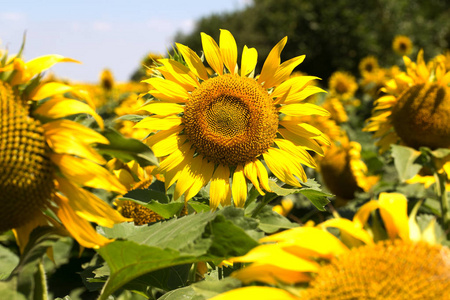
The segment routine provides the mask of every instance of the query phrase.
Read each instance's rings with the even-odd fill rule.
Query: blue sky
[[[172,47],[174,34],[179,31],[188,32],[193,28],[195,21],[202,17],[215,13],[229,12],[244,8],[248,0],[195,0],[145,1],[129,0],[125,1],[111,0],[81,0],[35,1],[16,0],[3,2],[0,14],[0,48],[8,48],[10,53],[16,53],[21,45],[23,34],[26,30],[26,43],[24,55],[26,60],[46,54],[58,54],[80,60],[83,64],[62,63],[51,69],[60,77],[76,81],[97,82],[102,68],[110,68],[117,81],[126,81],[139,65],[141,59],[149,52],[164,54]]]

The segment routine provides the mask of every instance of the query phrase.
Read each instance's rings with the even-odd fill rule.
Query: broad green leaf
[[[272,190],[272,192],[279,196],[287,196],[292,194],[296,194],[300,193],[309,199],[316,208],[321,211],[325,211],[325,206],[330,202],[327,197],[332,197],[333,195],[321,191],[320,186],[318,183],[311,179],[309,179],[304,185],[308,187],[296,188],[283,188],[277,185],[275,182],[269,181],[269,185]]]
[[[421,155],[421,152],[411,148],[403,146],[395,145],[391,145],[392,153],[394,160],[394,164],[398,173],[400,180],[404,181],[413,177],[417,174],[422,167],[420,164],[415,163],[416,159]]]
[[[24,300],[25,300],[29,299],[22,294],[15,290],[13,286],[8,282],[6,282],[0,281],[0,294],[2,299]]]
[[[290,221],[286,218],[278,213],[273,211],[271,206],[265,206],[258,214],[256,217],[259,221],[259,228],[265,232],[270,234],[275,232],[281,229],[287,229],[292,228],[300,226],[299,225]]]
[[[193,210],[198,213],[199,212],[205,212],[210,211],[210,206],[206,204],[199,202],[191,200],[190,200],[187,202],[188,206],[192,207]]]
[[[112,293],[124,285],[145,274],[174,266],[212,260],[220,261],[233,256],[241,256],[259,244],[243,230],[224,216],[233,216],[234,221],[249,230],[252,225],[244,220],[239,220],[238,214],[231,211],[238,208],[231,208],[225,215],[214,212],[200,213],[146,226],[135,227],[136,233],[129,224],[118,224],[111,229],[107,228],[102,228],[107,237],[111,237],[127,239],[126,241],[117,240],[97,250],[109,265],[111,274],[105,285],[100,299],[105,299]]]
[[[259,224],[258,220],[245,216],[245,210],[241,208],[236,208],[228,206],[217,212],[224,216],[228,220],[238,227],[242,229],[251,237],[256,241],[263,237],[263,232],[257,231]]]
[[[136,139],[131,138],[127,138],[123,136],[115,130],[111,128],[105,128],[104,132],[101,133],[109,140],[110,144],[107,145],[103,144],[98,144],[96,147],[101,154],[106,154],[111,156],[122,160],[126,162],[133,160],[135,160],[142,166],[158,165],[158,162],[150,148],[147,145]]]
[[[11,273],[18,264],[19,262],[19,257],[7,248],[1,245],[0,246],[0,259],[1,263],[0,274],[0,280],[4,280],[8,278]]]

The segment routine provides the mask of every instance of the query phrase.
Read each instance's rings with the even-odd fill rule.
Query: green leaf
[[[206,212],[211,210],[210,206],[206,204],[199,202],[191,200],[190,200],[186,203],[188,203],[188,206],[192,207],[193,210],[198,213],[199,212]]]
[[[116,121],[123,120],[135,122],[137,123],[138,122],[145,118],[147,116],[139,115],[129,114],[131,115],[124,115],[119,117],[114,120]]]
[[[394,160],[394,164],[398,173],[399,177],[401,181],[405,181],[415,176],[419,172],[422,167],[420,164],[415,163],[417,159],[421,154],[421,152],[411,148],[403,146],[395,145],[391,145],[392,153]]]
[[[279,196],[287,196],[292,194],[296,194],[300,193],[309,199],[317,209],[321,211],[325,211],[325,206],[330,202],[327,197],[332,197],[333,195],[324,192],[320,189],[320,185],[312,179],[308,179],[308,181],[303,184],[307,187],[297,188],[283,188],[277,185],[275,182],[269,181],[269,185],[273,192]]]
[[[117,240],[97,250],[109,266],[111,274],[104,287],[100,299],[105,299],[116,290],[135,279],[151,272],[175,266],[203,261],[216,260],[220,261],[233,256],[242,256],[258,244],[253,238],[248,235],[244,229],[235,224],[239,224],[249,231],[253,225],[245,220],[240,220],[239,215],[243,209],[229,208],[223,215],[216,212],[199,213],[147,226],[133,226],[129,224],[118,224],[112,228],[102,228],[107,237],[124,238],[128,241]],[[233,217],[234,222],[228,220],[225,216]],[[231,210],[240,210],[240,212],[235,212]]]
[[[259,221],[259,228],[265,232],[270,234],[280,230],[281,229],[287,229],[292,228],[300,226],[299,225],[290,221],[286,218],[278,213],[273,211],[271,206],[265,206],[258,214],[256,217]]]
[[[9,277],[11,273],[18,264],[19,262],[19,257],[7,248],[1,245],[0,246],[0,259],[2,267],[0,269],[0,280],[4,280]]]
[[[125,162],[135,160],[142,166],[158,165],[158,162],[150,148],[147,145],[136,139],[131,138],[127,138],[122,135],[115,130],[111,128],[105,128],[104,132],[101,133],[109,140],[110,144],[98,144],[96,147],[101,154],[106,154],[116,158],[120,159]]]
[[[0,281],[0,294],[3,300],[4,299],[24,300],[27,300],[27,296],[26,298],[25,296],[14,289],[13,285],[8,282],[4,282]]]

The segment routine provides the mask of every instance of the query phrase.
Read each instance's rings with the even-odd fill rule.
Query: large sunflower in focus
[[[68,85],[56,82],[40,82],[42,72],[59,62],[73,62],[74,60],[57,55],[47,55],[25,62],[19,56],[9,60],[4,57],[0,66],[0,170],[0,201],[2,208],[0,215],[0,231],[13,230],[22,251],[25,247],[31,231],[38,226],[53,225],[68,231],[83,247],[99,247],[110,241],[96,232],[89,222],[109,227],[126,220],[106,203],[85,188],[97,188],[122,193],[127,189],[101,165],[107,162],[90,145],[98,143],[106,144],[108,140],[95,131],[65,117],[73,115],[87,114],[93,117],[99,126],[103,128],[103,121],[91,105],[89,95]],[[59,221],[49,216],[56,215]]]
[[[253,249],[244,256],[230,259],[235,262],[253,263],[232,274],[245,284],[260,282],[278,287],[260,287],[254,286],[241,288],[216,296],[213,300],[242,299],[251,292],[254,299],[340,299],[344,300],[357,299],[447,299],[450,282],[450,249],[437,243],[433,220],[422,232],[415,220],[418,206],[414,208],[409,218],[407,214],[407,199],[403,195],[395,193],[381,193],[378,201],[372,200],[361,207],[352,220],[338,218],[329,220],[314,227],[300,227],[284,231],[264,238],[260,240],[263,244]],[[374,210],[378,210],[384,226],[372,220],[372,226],[367,225],[369,218]],[[326,230],[329,228],[340,229],[340,239]]]
[[[437,61],[427,66],[423,58],[423,51],[419,51],[416,64],[405,56],[406,73],[400,73],[393,79],[387,82],[382,91],[386,94],[375,101],[372,116],[363,130],[375,132],[374,137],[380,138],[377,144],[382,152],[386,151],[393,144],[399,143],[413,148],[428,147],[432,149],[450,147],[450,73],[445,67],[444,63]]]
[[[186,65],[171,59],[158,59],[161,66],[155,69],[162,75],[145,80],[151,87],[149,93],[156,99],[142,108],[153,114],[138,123],[136,127],[159,131],[147,140],[155,155],[164,158],[158,171],[165,173],[167,188],[176,182],[174,199],[184,195],[186,201],[198,193],[201,188],[210,182],[210,205],[213,210],[220,204],[231,205],[231,195],[236,206],[243,206],[247,196],[247,180],[251,181],[260,194],[270,190],[267,170],[263,164],[263,160],[272,173],[282,181],[291,185],[301,187],[301,182],[307,179],[302,164],[312,167],[316,166],[308,151],[323,152],[316,140],[324,139],[322,133],[308,124],[283,120],[283,116],[329,115],[325,109],[309,103],[301,103],[307,97],[322,91],[319,87],[310,86],[309,82],[318,78],[311,76],[290,77],[291,72],[304,60],[304,56],[299,56],[280,64],[280,54],[286,43],[287,37],[283,38],[270,52],[259,76],[253,76],[257,60],[257,50],[244,46],[240,69],[237,63],[237,46],[234,38],[228,30],[221,30],[219,45],[208,35],[201,33],[203,49],[206,61],[214,72],[210,74],[200,58],[193,50],[181,44],[176,44],[179,52],[184,59]]]

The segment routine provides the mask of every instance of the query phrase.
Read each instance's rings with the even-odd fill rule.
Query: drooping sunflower
[[[404,56],[402,55],[407,55],[411,54],[413,46],[413,44],[410,38],[406,36],[402,35],[396,35],[392,43],[392,49],[398,54]]]
[[[427,66],[423,58],[423,51],[420,51],[417,58],[417,63],[412,62],[408,57],[404,57],[406,71],[399,74],[393,79],[387,82],[382,91],[386,94],[375,101],[372,117],[368,119],[364,131],[375,132],[374,137],[381,138],[377,142],[381,152],[386,151],[393,144],[399,143],[417,149],[423,146],[433,149],[440,148],[450,148],[450,74],[443,63],[437,63]]]
[[[324,157],[317,157],[319,173],[326,186],[335,196],[338,204],[343,204],[348,201],[354,199],[356,191],[362,191],[367,192],[379,181],[379,177],[368,175],[368,169],[361,157],[361,145],[356,142],[341,138],[341,144],[333,143],[326,151]]]
[[[0,69],[0,170],[0,201],[2,208],[0,215],[0,232],[12,229],[22,251],[26,245],[31,231],[36,227],[52,224],[68,232],[84,247],[99,247],[111,241],[95,232],[90,222],[109,227],[127,220],[85,187],[102,189],[119,193],[126,191],[125,187],[102,166],[106,161],[93,149],[92,144],[108,144],[108,140],[99,133],[67,118],[73,115],[90,115],[97,123],[99,127],[103,128],[103,120],[94,110],[88,94],[63,83],[55,82],[40,82],[41,72],[46,70],[58,62],[77,62],[72,59],[56,55],[47,55],[24,62],[19,56],[12,60],[2,59]],[[46,211],[52,211],[58,220],[53,219]]]
[[[282,116],[329,115],[326,110],[313,104],[301,102],[306,98],[323,90],[308,83],[318,77],[311,76],[290,77],[291,72],[304,60],[304,56],[299,56],[280,64],[280,54],[286,43],[287,37],[283,38],[270,52],[262,68],[261,75],[253,76],[257,58],[257,50],[244,46],[240,70],[237,64],[237,46],[234,38],[228,30],[221,30],[219,46],[208,34],[201,33],[204,55],[214,74],[210,75],[199,56],[188,47],[177,43],[177,48],[186,65],[171,59],[158,59],[161,66],[155,69],[162,75],[145,80],[151,87],[149,93],[156,99],[141,108],[153,114],[138,123],[136,127],[159,131],[146,141],[156,156],[164,158],[158,170],[165,175],[166,189],[176,182],[174,199],[184,194],[186,201],[198,193],[201,188],[210,182],[210,205],[213,210],[220,204],[231,205],[231,195],[236,206],[243,206],[247,196],[247,179],[262,194],[270,190],[267,170],[263,164],[263,160],[271,172],[283,182],[299,187],[306,177],[302,164],[312,167],[316,165],[308,150],[324,154],[317,140],[325,140],[321,132],[308,124],[295,121],[285,121]]]
[[[450,248],[437,244],[433,220],[422,232],[415,220],[418,206],[415,207],[408,218],[407,211],[407,199],[402,194],[392,193],[381,193],[378,201],[372,200],[361,207],[352,220],[339,218],[326,221],[314,227],[300,227],[284,231],[264,238],[259,241],[263,244],[253,249],[246,255],[230,260],[252,264],[231,274],[246,284],[259,282],[280,287],[245,287],[215,296],[213,300],[239,299],[251,291],[253,298],[264,299],[421,299],[446,299],[450,285]],[[385,227],[367,226],[371,212],[378,209]],[[328,228],[337,228],[340,232],[340,239],[328,232]]]
[[[358,85],[354,76],[348,72],[342,71],[336,71],[330,76],[328,85],[329,87],[330,95],[337,97],[344,101],[351,99],[355,94],[358,88]]]

